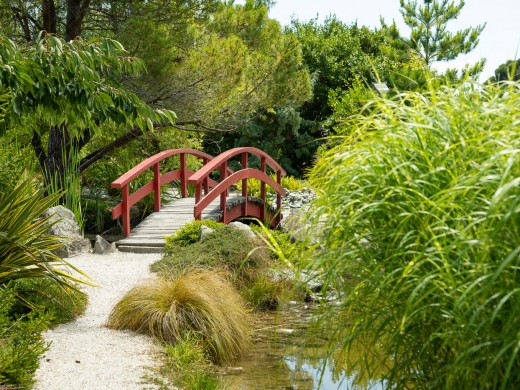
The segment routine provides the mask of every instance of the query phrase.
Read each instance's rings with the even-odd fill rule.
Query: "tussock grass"
[[[340,348],[349,348],[360,342],[369,349],[362,363],[365,371],[383,371],[390,388],[520,388],[520,149],[520,84],[482,86],[467,84],[455,89],[447,88],[425,94],[403,94],[392,100],[372,101],[372,114],[352,121],[353,134],[323,156],[311,173],[311,181],[321,195],[312,208],[314,217],[326,217],[324,248],[313,267],[324,271],[328,285],[337,288],[342,298],[341,310],[349,320],[337,328]],[[336,306],[330,317],[338,316]]]
[[[128,329],[153,336],[165,342],[172,343],[182,339],[187,332],[199,335],[206,345],[210,355],[215,362],[231,361],[246,351],[249,347],[248,320],[241,298],[230,283],[217,273],[193,268],[175,277],[154,279],[136,287],[127,293],[111,312],[107,325],[116,329]]]

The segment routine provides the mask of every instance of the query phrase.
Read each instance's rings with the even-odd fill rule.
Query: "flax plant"
[[[369,373],[382,376],[390,388],[434,388],[509,389],[520,387],[520,84],[508,83],[496,85],[465,84],[456,88],[446,88],[424,94],[410,93],[370,102],[370,115],[350,119],[349,127],[353,133],[339,140],[339,144],[324,154],[312,171],[310,179],[320,195],[311,210],[312,218],[325,220],[323,250],[312,266],[324,273],[327,286],[339,292],[341,303],[321,318],[327,325],[342,317],[340,325],[335,327],[337,340],[330,348],[350,349],[363,344],[367,351],[360,362],[360,375]]]
[[[43,196],[43,190],[34,190],[30,182],[26,181],[21,183],[8,193],[0,193],[0,286],[12,280],[32,278],[45,278],[54,282],[59,286],[76,289],[76,282],[92,284],[85,274],[54,254],[54,251],[63,245],[62,238],[47,234],[48,224],[48,219],[40,218],[41,214],[46,210],[58,199],[61,194],[56,194],[52,196]],[[73,276],[72,271],[76,272],[80,276]]]

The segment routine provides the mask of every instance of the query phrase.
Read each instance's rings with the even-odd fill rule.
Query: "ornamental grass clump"
[[[511,83],[500,85],[464,85],[423,94],[411,93],[372,102],[371,113],[350,122],[353,133],[321,157],[311,174],[311,182],[321,194],[312,208],[313,217],[323,217],[323,250],[312,266],[324,272],[328,286],[336,288],[341,298],[340,310],[345,319],[337,329],[339,349],[362,344],[368,348],[362,362],[363,371],[381,372],[390,388],[490,388],[505,389],[520,388],[520,84]],[[330,318],[337,317],[339,308],[334,306]]]
[[[117,329],[129,329],[140,333],[152,335],[165,342],[173,344],[182,339],[188,333],[200,336],[212,360],[218,363],[234,360],[249,348],[248,318],[241,298],[231,285],[219,273],[195,269],[170,278],[156,278],[134,288],[126,294],[109,315],[108,326]]]

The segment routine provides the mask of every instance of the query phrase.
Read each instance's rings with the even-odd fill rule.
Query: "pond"
[[[245,358],[222,372],[223,382],[228,389],[295,389],[302,390],[321,389],[325,390],[340,389],[362,389],[381,390],[385,388],[384,383],[376,378],[366,380],[359,384],[354,382],[356,371],[354,367],[349,367],[344,358],[327,356],[327,344],[330,338],[323,330],[310,325],[313,311],[312,306],[297,304],[295,302],[276,313],[264,313],[255,320],[252,352]]]

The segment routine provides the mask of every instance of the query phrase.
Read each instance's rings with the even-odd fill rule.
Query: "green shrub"
[[[227,277],[237,288],[252,307],[259,309],[271,309],[280,301],[287,286],[285,282],[273,280],[269,275],[269,271],[274,267],[281,266],[269,252],[262,241],[255,237],[251,237],[238,229],[222,224],[214,233],[207,236],[203,241],[199,241],[187,246],[166,246],[166,254],[162,259],[152,265],[151,270],[163,276],[175,275],[185,269],[193,267],[202,267],[225,273]]]
[[[185,246],[165,245],[165,256],[151,266],[152,271],[156,272],[165,277],[181,272],[185,269],[193,267],[201,267],[223,272],[227,277],[237,288],[249,304],[255,309],[271,309],[276,308],[278,304],[293,293],[299,293],[288,282],[273,278],[270,272],[273,268],[286,268],[291,266],[290,261],[295,259],[296,249],[289,241],[287,235],[280,232],[272,231],[285,250],[283,259],[279,258],[277,253],[270,251],[262,237],[262,229],[251,224],[253,229],[260,236],[251,237],[236,228],[222,224],[214,225],[215,232],[209,235],[202,241],[198,241],[198,233],[196,228],[200,223],[186,225],[185,233],[180,234],[183,243],[188,243],[190,235],[197,238],[196,242]]]
[[[168,279],[158,278],[133,288],[114,308],[109,317],[108,326],[117,329],[129,329],[154,336],[171,344],[183,339],[187,333],[197,333],[202,339],[208,353],[215,362],[224,362],[233,360],[247,350],[249,345],[248,320],[241,298],[230,283],[217,273],[193,269]]]
[[[30,386],[33,382],[33,376],[39,364],[39,357],[46,351],[47,347],[41,337],[41,332],[48,327],[51,316],[50,314],[43,314],[42,310],[37,309],[24,316],[17,317],[13,317],[12,312],[13,307],[18,303],[15,290],[11,287],[7,285],[0,285],[0,389],[4,386],[10,386],[26,388]]]
[[[15,304],[11,310],[12,314],[18,317],[29,314],[34,308],[38,308],[42,311],[53,315],[48,326],[53,326],[71,321],[83,314],[87,306],[88,301],[88,297],[83,291],[66,288],[62,288],[53,282],[46,279],[18,279],[12,284],[19,302]]]
[[[163,363],[159,370],[160,378],[154,378],[156,383],[158,381],[162,388],[169,389],[173,386],[186,389],[203,390],[210,390],[222,388],[219,378],[211,372],[213,368],[204,348],[204,343],[194,334],[187,332],[182,339],[173,344],[166,344],[162,356]],[[168,383],[164,383],[165,378]]]
[[[444,89],[426,94],[403,94],[392,100],[375,100],[373,113],[358,122],[354,134],[323,156],[312,171],[311,180],[321,194],[312,210],[314,218],[323,217],[324,229],[323,249],[314,266],[324,272],[328,285],[340,291],[341,305],[330,311],[331,317],[338,317],[338,309],[349,319],[337,328],[343,346],[348,347],[360,342],[368,349],[362,367],[376,371],[383,369],[389,388],[520,388],[520,287],[519,283],[520,199],[520,84],[482,86],[466,84],[456,89]]]
[[[169,253],[176,250],[175,247],[179,246],[184,247],[199,241],[201,232],[201,226],[205,226],[214,229],[218,229],[225,225],[222,223],[220,223],[213,220],[205,219],[207,220],[195,221],[187,224],[183,227],[178,230],[172,235],[165,238],[165,253]]]

